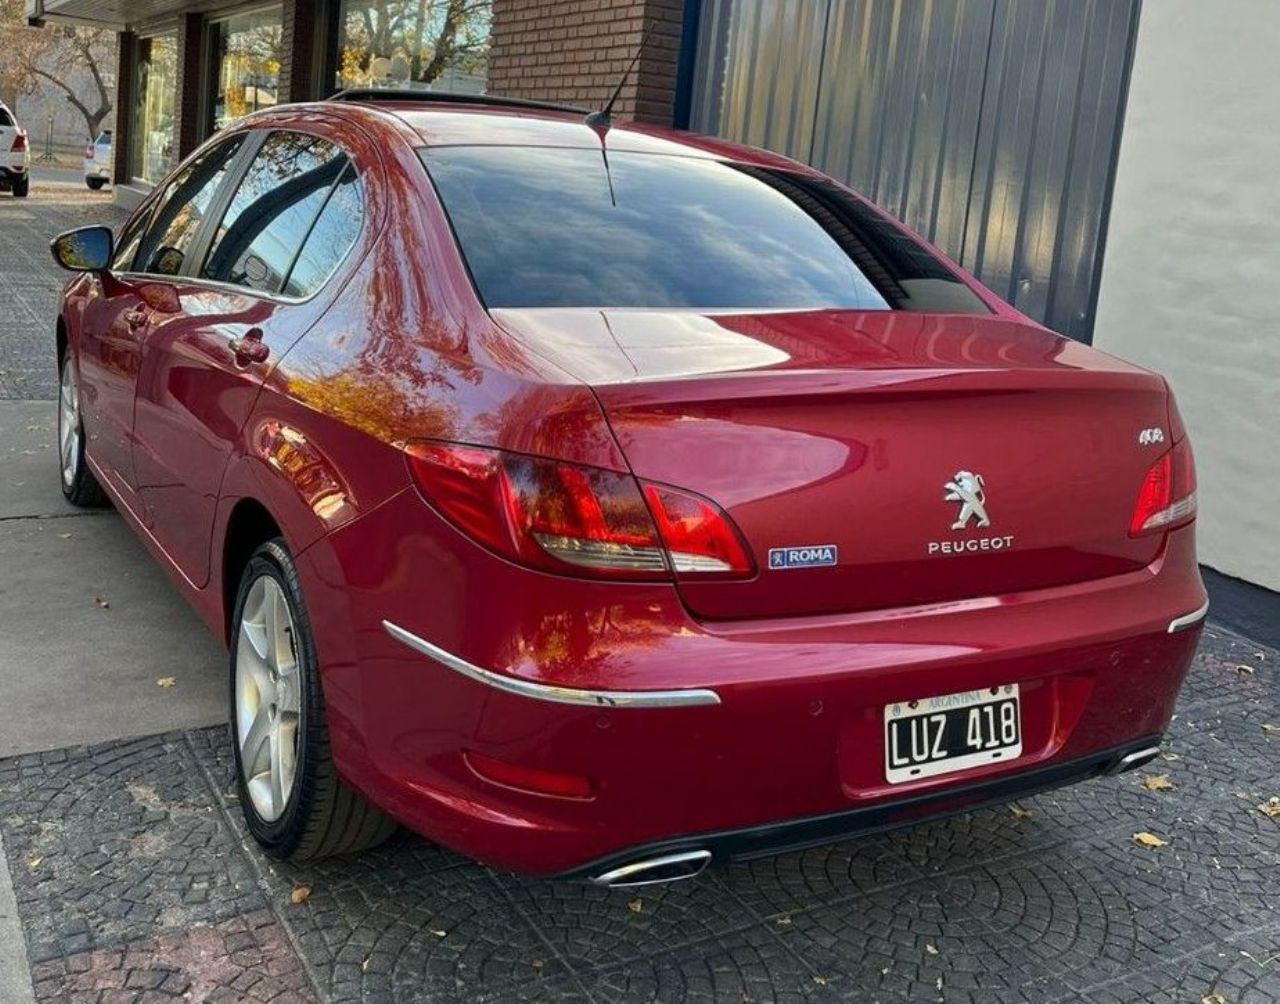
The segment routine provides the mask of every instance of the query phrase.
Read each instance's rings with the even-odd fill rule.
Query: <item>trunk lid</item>
[[[1160,537],[1130,538],[1128,524],[1143,475],[1165,446],[1139,444],[1141,431],[1160,428],[1168,445],[1166,388],[1159,377],[1032,325],[996,316],[831,311],[728,314],[644,311],[506,310],[493,313],[506,329],[594,388],[633,471],[640,477],[700,493],[724,507],[746,539],[759,571],[748,581],[679,581],[680,594],[693,614],[716,619],[834,613],[993,596],[1103,577],[1141,568],[1156,558]]]

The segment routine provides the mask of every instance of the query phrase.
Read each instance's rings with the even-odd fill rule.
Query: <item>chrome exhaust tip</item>
[[[592,878],[590,882],[599,886],[613,888],[635,887],[673,882],[693,878],[700,874],[711,861],[712,854],[706,850],[696,850],[636,861],[610,870]]]
[[[1106,772],[1110,776],[1130,771],[1143,766],[1153,760],[1160,752],[1160,746],[1152,746],[1135,751],[1125,755],[1113,763]]]

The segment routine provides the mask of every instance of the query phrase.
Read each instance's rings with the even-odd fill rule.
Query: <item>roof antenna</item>
[[[586,124],[594,129],[607,130],[611,124],[611,112],[644,49],[653,31],[654,26],[652,22],[642,36],[636,51],[603,110],[592,112],[586,116]]]

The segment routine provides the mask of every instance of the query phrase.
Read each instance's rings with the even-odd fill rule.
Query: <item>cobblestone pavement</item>
[[[57,296],[69,276],[54,263],[48,251],[49,240],[56,234],[75,227],[96,224],[115,226],[127,215],[112,204],[110,193],[94,193],[80,186],[36,180],[27,199],[16,199],[8,194],[0,194],[0,399],[55,399],[57,379],[52,353]]]
[[[277,1001],[747,1001],[1140,1002],[1258,1004],[1280,1000],[1280,822],[1257,808],[1280,791],[1280,654],[1210,627],[1160,760],[1142,772],[1087,783],[1019,803],[708,873],[696,881],[629,891],[522,879],[481,867],[405,833],[373,853],[301,867],[270,864],[247,843],[230,790],[232,768],[222,727],[0,760],[0,824],[27,942],[37,999],[42,1002]],[[1140,830],[1156,834],[1168,844],[1148,850],[1132,840]],[[1167,774],[1172,790],[1147,790],[1142,780]]]

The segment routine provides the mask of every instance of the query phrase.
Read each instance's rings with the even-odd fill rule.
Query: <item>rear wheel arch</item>
[[[256,499],[247,496],[236,503],[228,519],[223,536],[221,578],[224,640],[230,640],[236,598],[242,576],[256,550],[263,544],[284,535],[279,523],[267,508]]]

